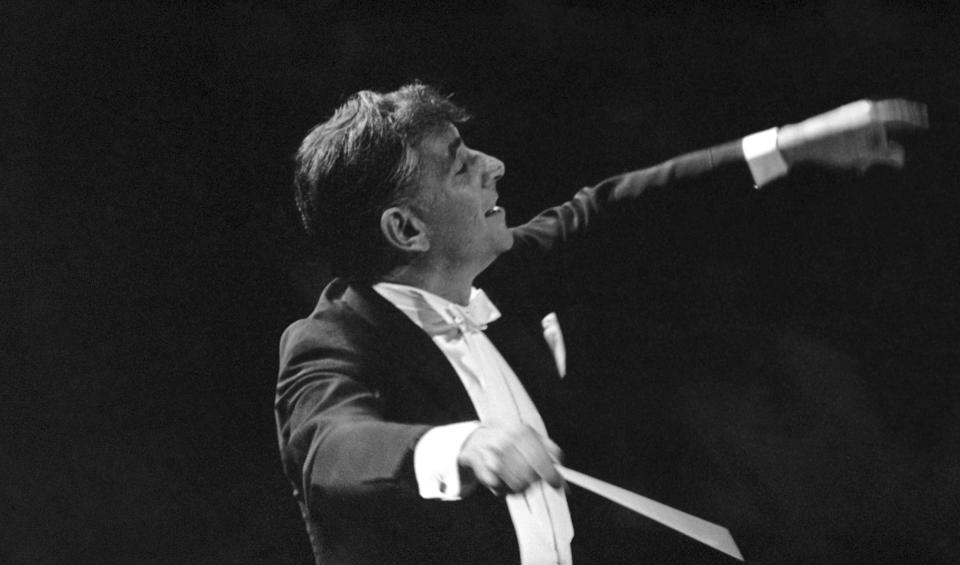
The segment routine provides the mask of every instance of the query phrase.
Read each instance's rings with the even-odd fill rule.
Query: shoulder
[[[316,306],[309,316],[294,322],[285,329],[280,340],[280,354],[282,363],[306,351],[317,351],[343,349],[355,349],[363,340],[363,336],[372,332],[375,325],[357,309],[363,310],[364,302],[369,298],[360,285],[339,279],[334,279],[323,291]]]

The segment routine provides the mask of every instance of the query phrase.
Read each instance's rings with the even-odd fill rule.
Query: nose
[[[484,184],[495,183],[505,175],[505,164],[500,160],[495,157],[485,154],[483,155],[485,165],[484,172]]]

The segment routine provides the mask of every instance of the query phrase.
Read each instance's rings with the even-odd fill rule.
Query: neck
[[[464,272],[464,270],[454,270],[435,268],[429,269],[416,267],[412,265],[405,265],[396,268],[383,277],[383,281],[416,287],[461,305],[469,304],[470,294],[475,274]]]

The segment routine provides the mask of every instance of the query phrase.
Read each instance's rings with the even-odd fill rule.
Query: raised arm
[[[607,212],[628,203],[640,204],[650,195],[697,185],[706,179],[761,188],[786,175],[795,167],[812,166],[861,172],[879,164],[899,168],[904,164],[904,148],[890,139],[890,134],[921,131],[928,126],[926,105],[905,100],[895,99],[876,101],[860,100],[799,122],[763,131],[717,146],[685,154],[651,167],[611,177],[594,186],[581,189],[567,202],[547,209],[525,224],[513,228],[514,248],[500,259],[488,275],[489,287],[498,287],[504,272],[513,272],[517,269],[555,272],[558,267],[545,259],[568,242],[581,236],[603,219]],[[517,278],[508,274],[507,279]]]
[[[928,127],[926,105],[897,99],[877,101],[860,100],[799,122],[757,133],[736,141],[683,155],[655,166],[609,178],[595,186],[582,189],[568,202],[546,210],[529,222],[514,229],[515,241],[521,254],[551,250],[592,225],[604,211],[623,202],[636,201],[651,193],[677,189],[725,171],[751,172],[754,185],[760,188],[787,174],[793,167],[807,165],[862,172],[878,164],[900,168],[904,165],[904,148],[889,138],[890,133],[918,131]],[[740,174],[745,183],[750,177]]]

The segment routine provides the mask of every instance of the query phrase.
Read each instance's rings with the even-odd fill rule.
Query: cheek
[[[484,223],[484,219],[481,209],[481,204],[472,200],[466,199],[457,202],[451,211],[450,218],[450,225],[454,226],[461,231],[473,231]]]
[[[472,241],[476,239],[482,228],[482,218],[478,218],[478,215],[469,210],[462,208],[449,210],[444,214],[436,219],[436,232],[446,242],[456,248],[469,247]]]

